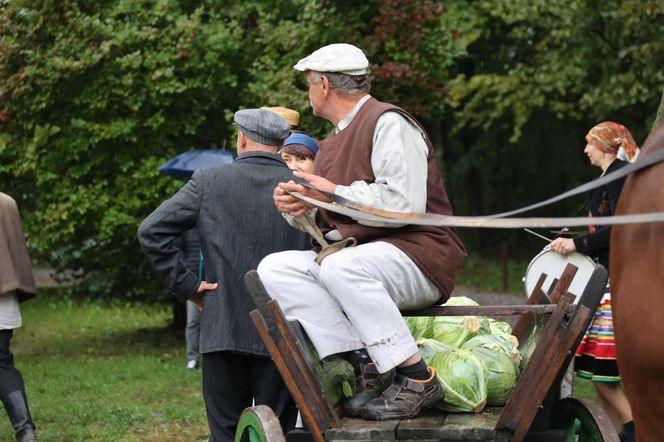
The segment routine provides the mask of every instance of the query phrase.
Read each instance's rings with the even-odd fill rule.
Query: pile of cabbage
[[[453,412],[479,412],[486,406],[502,406],[507,402],[519,376],[519,365],[521,358],[518,349],[518,341],[511,333],[512,329],[508,323],[477,316],[439,316],[437,317],[408,317],[406,320],[426,363],[434,367],[444,390],[445,397],[437,406],[444,411]],[[445,305],[464,306],[479,305],[468,297],[451,297]]]

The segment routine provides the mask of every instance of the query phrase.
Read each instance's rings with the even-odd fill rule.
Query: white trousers
[[[384,242],[374,242],[344,249],[326,257],[320,266],[313,261],[317,254],[313,251],[288,251],[272,254],[263,259],[257,269],[260,277],[269,295],[278,301],[288,320],[298,320],[310,338],[321,358],[334,354],[365,348],[381,373],[387,372],[418,352],[417,347],[399,310],[423,308],[434,304],[441,296],[439,289],[429,280],[406,254],[391,244]]]

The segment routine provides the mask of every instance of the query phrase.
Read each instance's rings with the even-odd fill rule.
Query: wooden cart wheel
[[[588,399],[570,398],[566,398],[557,402],[552,409],[551,420],[551,428],[558,429],[564,429],[566,433],[565,441],[592,442],[619,442],[619,438],[609,418],[600,406]]]
[[[244,410],[240,417],[235,437],[235,442],[285,442],[285,437],[281,426],[279,420],[271,408],[265,405],[260,405],[249,407]]]

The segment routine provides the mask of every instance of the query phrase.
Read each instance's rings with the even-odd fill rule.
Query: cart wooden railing
[[[257,307],[250,315],[299,408],[310,435],[288,435],[288,440],[420,440],[519,441],[574,440],[574,420],[580,420],[585,435],[578,440],[619,441],[605,413],[590,401],[559,398],[561,379],[599,303],[607,283],[607,271],[601,266],[596,267],[577,304],[573,304],[575,296],[566,292],[577,270],[571,263],[546,294],[541,290],[546,276],[541,276],[526,305],[502,306],[438,306],[416,311],[402,312],[409,316],[454,315],[500,316],[520,315],[513,332],[523,346],[537,342],[508,402],[505,407],[488,409],[480,414],[443,413],[431,410],[414,419],[377,422],[342,418],[326,399],[316,375],[299,326],[288,322],[277,302],[269,297],[255,271],[248,272],[244,280]],[[255,440],[274,441],[285,440],[279,426],[267,421],[265,407],[254,407],[246,410],[241,419],[236,441],[249,441],[246,422],[261,422],[251,428]]]

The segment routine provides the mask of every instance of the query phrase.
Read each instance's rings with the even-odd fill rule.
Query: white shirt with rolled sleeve
[[[326,257],[322,264],[315,264],[315,251],[288,251],[270,255],[263,259],[257,270],[270,296],[278,301],[289,320],[297,319],[310,337],[321,358],[361,348],[367,349],[379,372],[384,373],[416,354],[418,349],[399,310],[411,310],[430,306],[440,298],[440,291],[405,253],[392,244],[382,241],[374,241],[338,251]],[[425,212],[427,199],[428,149],[422,130],[415,124],[397,112],[387,112],[379,117],[374,131],[371,161],[375,182],[356,181],[347,186],[337,185],[336,194],[365,205],[393,211]],[[365,102],[371,97],[367,95],[360,100],[349,114],[338,123],[336,130],[343,131],[351,122]],[[330,242],[342,239],[337,229],[325,234]],[[361,223],[375,227],[398,227],[394,225]]]
[[[371,161],[375,182],[356,181],[347,186],[337,185],[335,193],[343,197],[367,206],[390,211],[413,212],[425,212],[427,199],[428,149],[423,133],[418,126],[397,112],[386,112],[378,118],[374,132]],[[366,94],[355,106],[348,115],[339,122],[335,131],[340,132],[348,127],[360,109],[371,96]],[[369,221],[358,221],[366,226],[395,228],[401,225]],[[330,240],[341,240],[341,235],[337,230],[326,233],[326,238]]]
[[[428,148],[421,130],[401,114],[394,112],[386,112],[378,118],[374,134],[371,161],[375,182],[356,181],[348,186],[337,185],[336,194],[364,205],[392,211],[415,212],[424,212],[426,208],[427,194],[427,178],[428,166],[427,162]],[[335,131],[340,132],[350,124],[361,107],[371,97],[367,95],[360,100],[349,114],[339,122]],[[385,226],[394,227],[393,223]]]

